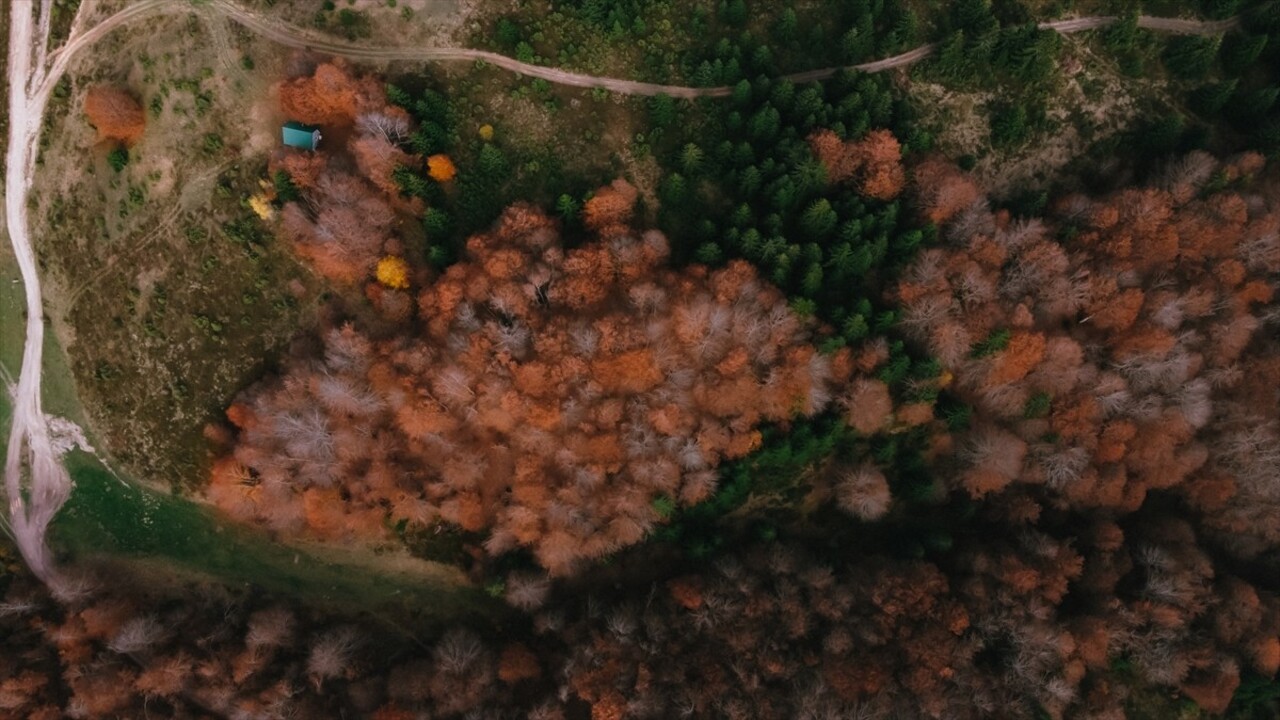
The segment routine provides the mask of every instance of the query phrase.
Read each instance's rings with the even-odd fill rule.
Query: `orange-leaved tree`
[[[97,130],[99,139],[120,141],[129,144],[136,142],[144,132],[146,123],[145,114],[142,107],[132,94],[122,88],[106,85],[95,85],[88,90],[84,103],[84,108],[90,122]]]

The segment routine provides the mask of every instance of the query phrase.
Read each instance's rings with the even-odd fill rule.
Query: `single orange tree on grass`
[[[145,114],[141,105],[130,93],[123,89],[105,85],[95,85],[89,89],[85,99],[84,108],[90,122],[97,130],[99,140],[113,140],[129,144],[136,142],[145,130]]]

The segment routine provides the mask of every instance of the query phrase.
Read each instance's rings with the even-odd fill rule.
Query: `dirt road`
[[[27,316],[24,351],[18,382],[12,391],[13,411],[4,472],[5,491],[8,499],[8,529],[30,569],[57,595],[69,594],[73,585],[57,571],[45,539],[48,526],[71,492],[71,480],[50,439],[50,427],[41,405],[41,374],[44,339],[44,321],[40,283],[28,224],[26,200],[34,174],[43,116],[49,97],[45,67],[50,24],[49,18],[53,0],[42,0],[38,29],[32,12],[36,9],[31,2],[14,2],[11,11],[8,65],[9,136],[6,156],[5,201],[7,230],[23,278]]]
[[[733,89],[727,86],[707,87],[677,86],[582,74],[551,67],[529,64],[497,53],[469,48],[405,46],[379,47],[342,42],[261,14],[241,6],[231,0],[214,0],[196,9],[221,15],[263,37],[283,45],[368,61],[468,62],[483,61],[519,74],[566,86],[604,89],[626,95],[651,96],[662,94],[685,99],[728,96]],[[190,12],[194,7],[181,0],[138,0],[93,28],[74,34],[67,44],[50,57],[52,64],[46,82],[51,84],[57,81],[74,55],[118,27],[147,15],[160,12]],[[1169,33],[1211,35],[1229,31],[1239,27],[1239,18],[1211,21],[1139,16],[1138,27]],[[933,44],[926,44],[898,55],[848,67],[853,70],[874,73],[911,65],[932,55],[938,47]],[[1115,16],[1093,16],[1041,23],[1039,27],[1067,34],[1098,29],[1117,22]],[[829,79],[844,67],[827,67],[783,76],[795,82],[807,82]]]
[[[227,0],[212,0],[213,9],[257,34],[284,45],[309,49],[358,60],[383,61],[483,61],[517,73],[568,86],[604,89],[622,94],[648,96],[663,94],[678,98],[724,97],[732,93],[732,88],[725,86],[703,88],[665,85],[581,74],[544,66],[533,65],[491,52],[464,48],[436,47],[367,47],[328,39],[278,20],[267,18]],[[1138,20],[1139,27],[1168,33],[1212,35],[1232,30],[1239,26],[1239,18],[1216,21],[1204,21],[1142,16]],[[937,48],[935,44],[927,44],[898,55],[848,67],[853,70],[870,73],[881,72],[913,64],[933,54]],[[1041,23],[1039,27],[1067,34],[1102,28],[1119,20],[1113,16],[1095,16]],[[792,82],[808,82],[827,79],[837,74],[844,67],[831,67],[785,75]]]

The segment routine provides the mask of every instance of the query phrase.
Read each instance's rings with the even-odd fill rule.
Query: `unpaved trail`
[[[137,0],[92,28],[81,28],[81,19],[88,17],[92,0],[82,3],[65,46],[48,54],[53,0],[12,0],[8,63],[9,132],[5,171],[5,211],[8,234],[22,275],[27,313],[24,351],[18,381],[12,389],[13,411],[4,472],[4,486],[8,501],[7,525],[27,565],[59,596],[74,592],[73,582],[58,572],[45,539],[48,526],[71,492],[71,481],[51,436],[51,425],[41,406],[41,377],[44,325],[40,280],[30,235],[26,200],[33,182],[44,115],[54,86],[78,53],[122,25],[158,12],[190,12],[197,9],[184,0]],[[622,94],[645,96],[664,94],[678,98],[725,97],[732,88],[674,86],[579,74],[550,67],[531,65],[491,52],[466,48],[434,47],[367,47],[321,38],[298,27],[260,15],[228,0],[212,0],[198,9],[222,15],[261,36],[287,46],[305,48],[359,60],[392,61],[482,61],[524,75],[567,86],[603,89]],[[1142,16],[1137,24],[1146,29],[1183,34],[1216,34],[1236,28],[1240,20],[1202,21]],[[849,68],[871,73],[910,65],[932,55],[937,46],[926,44],[911,51]],[[1116,17],[1090,17],[1041,23],[1041,27],[1065,34],[1100,28],[1118,21]],[[799,83],[830,78],[844,68],[832,67],[784,76]]]
[[[662,94],[685,99],[724,97],[732,94],[729,86],[697,87],[670,85],[590,75],[521,62],[513,58],[488,51],[460,47],[368,46],[338,41],[242,7],[231,0],[214,0],[200,10],[222,15],[260,36],[286,46],[306,49],[366,61],[472,62],[481,61],[520,74],[567,86],[604,89],[624,95],[653,96]],[[54,54],[56,78],[68,58],[82,47],[92,43],[119,25],[154,12],[177,12],[194,10],[174,0],[142,0],[75,38],[63,49]],[[844,69],[873,73],[911,65],[932,55],[937,49],[936,44],[926,44],[901,54],[857,65],[830,67],[788,74],[781,77],[798,83],[828,79]],[[1216,21],[1139,16],[1138,27],[1169,33],[1210,35],[1239,28],[1239,17]],[[1119,21],[1115,16],[1094,16],[1040,23],[1040,27],[1066,34],[1102,28]]]
[[[7,525],[27,565],[56,595],[71,593],[72,583],[58,572],[44,538],[49,524],[69,496],[72,483],[50,438],[50,427],[41,405],[41,374],[44,339],[44,320],[40,284],[33,247],[29,236],[26,198],[33,179],[43,117],[49,96],[45,69],[52,0],[41,0],[39,30],[33,17],[34,0],[18,0],[11,5],[8,69],[9,133],[6,157],[5,200],[7,230],[23,279],[27,315],[24,351],[17,385],[12,391],[13,411],[4,472],[5,491],[8,499]]]
[[[268,18],[228,0],[212,0],[211,7],[254,33],[283,45],[314,50],[358,60],[383,61],[482,61],[521,74],[568,86],[604,89],[626,95],[652,96],[662,94],[685,99],[724,97],[731,94],[732,88],[727,86],[709,87],[675,86],[580,74],[551,67],[527,64],[503,55],[476,49],[448,47],[371,47],[331,40],[279,20]],[[873,73],[911,65],[932,55],[937,49],[936,44],[927,44],[895,56],[861,64],[818,69],[781,76],[794,82],[809,82],[831,78],[844,69]],[[1169,33],[1211,35],[1234,29],[1239,26],[1239,18],[1216,21],[1206,21],[1139,16],[1138,27]],[[1101,28],[1117,22],[1120,18],[1113,16],[1088,17],[1040,23],[1041,28],[1067,34]]]
[[[377,61],[464,62],[482,61],[507,70],[561,85],[586,88],[599,88],[626,95],[652,96],[662,94],[685,99],[728,96],[733,91],[729,86],[693,87],[661,84],[589,75],[522,62],[510,57],[487,51],[461,47],[365,46],[331,39],[241,6],[231,0],[213,0],[206,5],[194,6],[180,0],[137,0],[128,7],[84,32],[74,34],[64,47],[53,53],[47,84],[56,83],[75,54],[121,25],[157,12],[202,12],[222,15],[260,36],[286,46],[309,49],[357,60]],[[938,47],[934,44],[926,44],[901,54],[857,65],[822,68],[782,76],[795,82],[806,82],[828,79],[844,69],[873,73],[911,65],[932,55]],[[1137,22],[1139,27],[1168,33],[1211,35],[1239,28],[1239,17],[1216,21],[1140,16]],[[1118,21],[1116,16],[1093,16],[1039,23],[1041,28],[1068,34],[1102,28]]]

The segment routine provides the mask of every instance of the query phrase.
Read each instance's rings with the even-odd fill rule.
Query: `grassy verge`
[[[326,547],[322,556],[314,550],[277,543],[267,535],[224,521],[201,505],[122,482],[91,456],[76,451],[69,455],[66,462],[75,482],[75,492],[54,523],[51,534],[55,548],[69,560],[88,561],[105,557],[139,562],[158,561],[177,570],[213,578],[232,586],[259,589],[301,599],[309,603],[337,611],[361,611],[430,624],[469,615],[489,615],[499,611],[491,599],[469,584],[455,568],[423,561],[405,562]]]
[[[785,3],[738,0],[683,2],[663,0],[604,3],[554,3],[536,0],[522,3],[508,14],[493,13],[470,38],[470,45],[489,48],[531,63],[567,68],[583,72],[654,81],[704,86],[721,83],[742,61],[731,57],[736,43],[768,45],[754,61],[773,63],[778,72],[794,72],[857,62],[894,54],[921,42],[930,19],[905,2]]]

